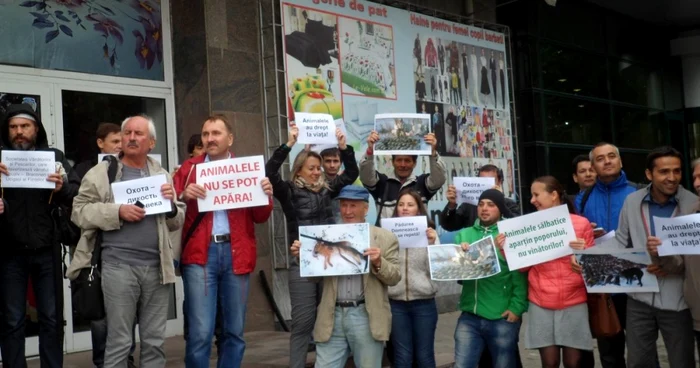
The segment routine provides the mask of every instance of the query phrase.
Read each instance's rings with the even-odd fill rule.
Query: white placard
[[[574,254],[569,243],[577,238],[576,237],[567,206],[562,205],[523,216],[498,222],[498,230],[506,236],[506,243],[504,249],[510,271],[539,264],[568,255]]]
[[[202,212],[260,206],[269,204],[269,198],[264,192],[260,184],[265,175],[265,166],[264,159],[262,155],[246,157],[218,160],[196,165],[196,183],[203,186],[206,191],[206,199],[198,199],[198,209]]]
[[[430,155],[432,152],[432,147],[425,142],[424,136],[431,132],[430,114],[403,113],[401,114],[379,114],[375,115],[375,131],[379,134],[380,140],[374,144],[374,155]],[[436,139],[445,139],[443,137]]]
[[[155,160],[160,164],[162,165],[161,158],[161,154],[148,154],[148,158],[149,157]],[[104,154],[100,153],[99,155],[98,153],[98,163],[103,161],[104,157],[108,155],[114,156],[116,157],[119,155],[115,154]]]
[[[662,245],[658,247],[658,252],[659,256],[679,255],[696,255],[700,254],[700,213],[684,216],[667,218],[663,218],[654,216],[653,218],[656,236],[662,240]]]
[[[652,263],[649,254],[644,249],[626,248],[609,248],[596,246],[583,250],[575,251],[577,261],[582,267],[582,275],[588,293],[624,293],[659,292],[658,280],[655,275],[648,272],[647,267]]]
[[[369,272],[369,257],[364,255],[364,251],[370,247],[370,233],[369,224],[365,223],[355,224],[304,226],[299,226],[299,240],[301,244],[299,257],[301,277],[337,276],[344,275],[354,275],[365,274]]]
[[[115,203],[120,204],[134,204],[139,200],[143,205],[147,215],[166,213],[172,211],[172,204],[170,200],[164,199],[161,193],[161,189],[162,185],[167,183],[166,175],[162,174],[144,178],[125,181],[117,182],[111,184]]]
[[[463,251],[460,245],[451,244],[439,245],[428,247],[431,279],[437,281],[474,280],[480,279],[492,276],[499,273],[501,269],[497,253],[492,236],[488,236],[470,244],[468,251]]]
[[[333,116],[329,114],[323,114],[303,113],[295,113],[295,122],[299,130],[297,142],[301,144],[326,144],[337,145],[337,138],[335,132],[336,128]]]
[[[334,144],[312,144],[310,148],[311,150],[320,154],[323,150],[331,148],[337,148],[338,144],[336,143]],[[343,133],[346,137],[346,143],[347,141],[347,132],[345,126],[344,120],[341,118],[342,119],[338,119],[334,120],[336,128],[340,128]]]
[[[47,180],[49,175],[56,172],[56,168],[55,153],[51,151],[28,151],[2,150],[2,161],[7,167],[10,176],[2,174],[1,179],[2,187],[7,188],[55,189],[56,183]]]
[[[457,192],[457,204],[466,203],[474,205],[478,205],[480,195],[486,190],[494,188],[495,184],[495,178],[491,177],[456,177],[452,179]]]
[[[598,246],[607,246],[607,242],[615,238],[615,230],[612,230],[602,236],[599,237],[595,239],[595,245]]]
[[[381,227],[390,231],[396,235],[399,241],[400,248],[418,248],[427,247],[429,244],[426,231],[427,231],[427,216],[416,216],[414,217],[407,217],[385,218],[381,219]]]

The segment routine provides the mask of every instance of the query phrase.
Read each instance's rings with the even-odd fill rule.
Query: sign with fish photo
[[[370,247],[370,230],[368,222],[360,224],[299,226],[299,234],[301,245],[299,257],[301,277],[313,277],[355,275],[369,273],[369,258],[363,252]]]
[[[485,278],[498,274],[501,270],[493,239],[490,235],[471,244],[466,252],[460,245],[451,244],[428,246],[431,280],[440,281],[473,280]]]

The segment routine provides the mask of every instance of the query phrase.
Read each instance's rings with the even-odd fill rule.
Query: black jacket
[[[467,203],[463,203],[455,209],[450,209],[448,203],[439,216],[440,225],[444,230],[451,231],[456,231],[473,226],[478,217],[477,206]],[[505,204],[515,218],[520,215],[520,209],[517,203],[509,198],[505,198]]]
[[[347,146],[346,150],[340,150],[341,159],[346,170],[328,183],[329,189],[323,189],[317,193],[296,186],[293,181],[286,181],[281,178],[280,169],[291,149],[282,144],[273,154],[266,165],[266,175],[272,184],[274,197],[280,202],[287,221],[288,242],[292,242],[299,239],[298,226],[335,224],[334,216],[331,206],[333,200],[344,186],[353,183],[359,174],[359,170],[356,163],[352,146]]]
[[[4,248],[10,250],[29,250],[50,247],[58,243],[54,233],[54,224],[51,215],[52,206],[61,205],[68,208],[72,206],[73,197],[77,194],[80,185],[80,181],[73,171],[64,154],[60,150],[49,148],[46,132],[38,116],[28,104],[10,106],[6,115],[0,125],[0,134],[3,142],[7,142],[7,146],[0,149],[0,157],[3,151],[12,150],[9,135],[9,119],[19,114],[27,114],[33,116],[39,128],[37,133],[35,151],[54,151],[57,162],[61,162],[68,175],[68,181],[64,181],[61,190],[52,194],[52,190],[46,189],[36,189],[4,188],[3,193],[3,199],[6,204],[5,212],[0,215]]]
[[[94,157],[94,158],[87,161],[84,161],[76,165],[73,169],[73,170],[81,182],[83,180],[82,179],[90,169],[97,165],[97,157]]]

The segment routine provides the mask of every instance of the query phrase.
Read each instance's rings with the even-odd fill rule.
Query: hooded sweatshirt
[[[528,282],[525,274],[518,271],[510,271],[506,260],[501,251],[497,251],[498,258],[501,270],[498,274],[478,280],[463,280],[459,308],[464,312],[470,313],[489,320],[503,319],[502,315],[507,309],[519,317],[528,309]],[[455,244],[468,243],[473,243],[487,236],[491,236],[495,239],[499,232],[496,224],[484,228],[477,220],[474,226],[460,230],[455,237]]]
[[[55,153],[57,163],[61,163],[67,174],[69,180],[64,180],[61,190],[51,195],[52,189],[44,189],[3,188],[3,199],[7,205],[1,217],[0,225],[6,250],[13,251],[38,249],[52,246],[56,243],[53,220],[51,216],[51,209],[55,204],[71,208],[73,198],[78,192],[80,182],[63,154],[60,150],[49,148],[46,131],[43,126],[39,117],[29,104],[19,104],[10,106],[0,125],[0,140],[6,144],[0,152],[0,157],[3,151],[13,150],[9,136],[9,120],[13,117],[20,114],[26,114],[33,117],[38,128],[34,151],[50,151]]]
[[[434,298],[438,291],[437,285],[431,278],[428,251],[428,247],[424,248],[408,248],[399,250],[399,266],[401,273],[401,279],[397,285],[388,287],[389,299],[404,301],[409,301]],[[439,244],[439,239],[437,239],[435,244]]]

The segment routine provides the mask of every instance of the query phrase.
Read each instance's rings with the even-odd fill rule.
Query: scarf
[[[318,193],[324,188],[328,189],[328,187],[324,175],[320,175],[319,180],[315,183],[309,183],[304,179],[300,176],[297,176],[294,181],[295,185],[299,188],[306,189],[313,192]]]

